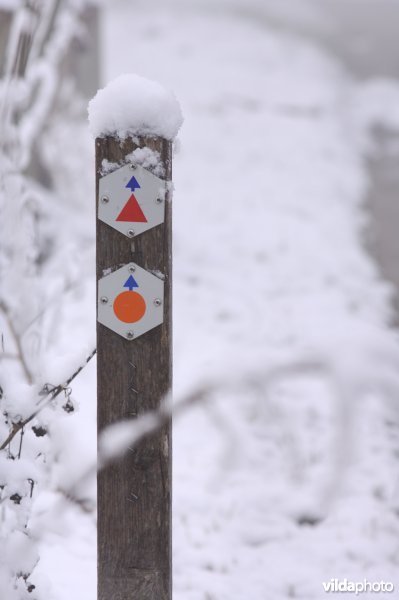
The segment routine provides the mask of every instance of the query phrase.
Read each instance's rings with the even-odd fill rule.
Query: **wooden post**
[[[99,473],[98,478],[98,600],[171,600],[171,428],[167,426],[146,439],[134,451],[128,450],[120,460]],[[147,231],[131,239],[97,219],[97,280],[104,276],[105,270],[118,268],[132,261],[149,271],[159,271],[165,275],[164,323],[130,342],[97,322],[98,398],[98,432],[114,422],[136,418],[150,410],[156,409],[171,387],[171,204],[168,191],[165,206],[165,223]],[[112,137],[96,139],[97,211],[100,173],[103,159],[118,163],[138,147],[147,147],[160,153],[166,181],[171,179],[171,142],[161,138],[128,138],[122,141]]]

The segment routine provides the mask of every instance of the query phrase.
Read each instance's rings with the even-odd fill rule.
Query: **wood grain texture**
[[[129,451],[116,463],[99,473],[98,478],[98,600],[171,600],[171,429],[168,425],[156,434],[146,439],[133,451]],[[166,222],[132,239],[128,238],[97,219],[97,279],[102,278],[105,268],[114,270],[131,261],[150,271],[157,270],[165,275],[164,324],[129,342],[97,322],[98,398],[98,432],[110,424],[127,419],[133,419],[149,410],[156,409],[171,387],[171,200],[169,192],[166,199]],[[102,159],[119,163],[137,147],[148,147],[159,152],[167,180],[171,179],[171,143],[161,138],[145,138],[120,140],[110,137],[96,139],[96,205],[98,211],[98,188]]]

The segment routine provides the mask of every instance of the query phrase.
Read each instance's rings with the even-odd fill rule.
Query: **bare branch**
[[[0,446],[0,450],[4,450],[17,434],[29,423],[62,392],[66,390],[70,384],[80,373],[90,361],[96,353],[96,349],[94,349],[90,355],[86,359],[84,364],[80,365],[74,373],[63,383],[53,388],[46,393],[45,397],[41,399],[37,409],[25,419],[14,424],[7,438]],[[45,390],[44,386],[43,390]]]
[[[240,387],[257,390],[262,389],[265,393],[275,384],[289,376],[316,373],[329,377],[332,383],[330,364],[317,358],[310,357],[288,363],[275,364],[263,369],[254,369],[230,378],[228,382],[223,378],[212,380],[198,387],[176,404],[166,401],[156,410],[148,412],[137,418],[115,423],[109,426],[101,432],[99,441],[97,462],[89,466],[68,489],[62,490],[63,496],[79,505],[87,500],[79,498],[79,488],[99,471],[117,461],[127,450],[132,451],[145,438],[154,433],[169,423],[173,417],[179,417],[198,404],[205,404],[212,395],[228,388],[236,391]],[[118,443],[106,439],[109,434],[112,439],[112,429],[124,424],[127,428],[120,432]]]

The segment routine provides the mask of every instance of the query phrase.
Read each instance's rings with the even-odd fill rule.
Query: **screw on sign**
[[[149,171],[138,165],[127,164],[101,178],[99,182],[99,193],[98,218],[105,223],[128,237],[136,236],[163,223],[165,216],[165,209],[164,200],[166,190],[164,181],[154,175]],[[134,175],[131,174],[134,169]]]
[[[164,281],[133,263],[131,263],[98,280],[98,321],[116,333],[130,340],[136,338],[157,326],[163,323],[163,309]],[[126,325],[132,325],[134,328],[127,328]]]

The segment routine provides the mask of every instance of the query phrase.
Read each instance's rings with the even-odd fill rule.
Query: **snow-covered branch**
[[[52,402],[63,392],[67,392],[69,387],[72,382],[81,372],[97,352],[95,348],[86,359],[84,363],[78,366],[78,367],[63,383],[53,386],[48,383],[44,385],[39,393],[39,398],[36,409],[26,418],[13,424],[10,432],[6,439],[2,442],[0,442],[0,450],[4,450],[11,442],[18,433],[23,430],[25,426],[31,422],[42,410]]]
[[[42,598],[40,589],[28,579],[39,559],[37,543],[31,536],[30,524],[32,504],[44,489],[58,458],[50,443],[52,428],[57,426],[55,421],[73,410],[70,385],[94,355],[94,350],[81,364],[77,357],[82,355],[80,340],[74,340],[69,357],[61,368],[59,355],[66,355],[65,343],[61,350],[59,332],[64,323],[65,299],[75,292],[72,283],[77,278],[66,258],[72,251],[72,245],[67,247],[54,223],[61,222],[65,231],[70,207],[64,200],[56,176],[68,177],[68,169],[75,156],[64,157],[57,162],[55,175],[44,157],[54,154],[48,134],[54,117],[58,125],[70,131],[77,125],[63,111],[63,102],[74,108],[80,101],[75,92],[71,102],[73,85],[63,87],[68,76],[64,63],[74,37],[82,35],[81,15],[87,5],[86,1],[27,0],[11,6],[12,16],[4,64],[4,76],[0,83],[0,119],[2,130],[0,145],[0,210],[2,217],[0,227],[0,322],[1,334],[0,371],[0,499],[2,510],[0,525],[0,544],[10,550],[0,555],[0,597],[9,600],[22,600],[28,597]],[[41,385],[41,381],[59,381],[58,385]],[[88,241],[77,238],[86,253]],[[57,401],[61,396],[66,399],[60,404],[64,410],[59,410]]]

